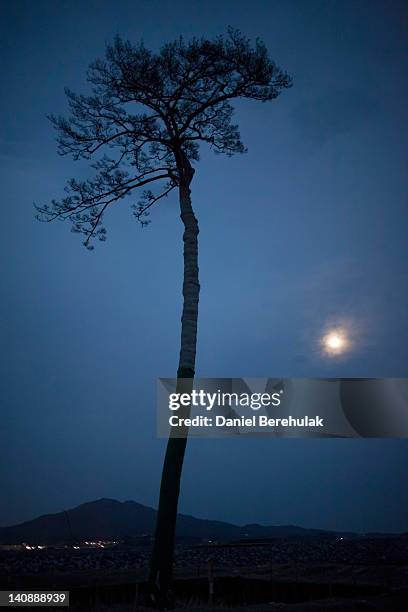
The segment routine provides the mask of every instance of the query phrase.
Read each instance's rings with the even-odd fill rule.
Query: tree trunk
[[[171,428],[163,466],[154,543],[151,560],[149,581],[151,602],[156,608],[166,609],[172,606],[173,555],[179,493],[182,470],[187,441],[188,428]],[[198,224],[191,204],[190,185],[194,172],[188,160],[184,158],[178,165],[180,178],[179,188],[180,214],[184,227],[183,239],[184,248],[183,309],[182,313],[181,344],[177,379],[177,392],[191,393],[195,369],[197,328],[199,293],[200,289],[198,271]],[[179,417],[188,417],[190,410],[188,406],[180,408]],[[184,437],[174,437],[176,432]]]

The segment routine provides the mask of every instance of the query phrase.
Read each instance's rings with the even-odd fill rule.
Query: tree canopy
[[[117,36],[112,44],[107,46],[105,58],[97,60],[88,68],[87,79],[91,87],[90,95],[77,94],[66,88],[70,112],[69,118],[51,115],[50,120],[56,129],[59,154],[92,160],[94,176],[84,181],[70,179],[65,188],[66,196],[59,200],[52,200],[50,205],[36,206],[39,220],[69,219],[72,223],[72,230],[83,234],[85,247],[92,248],[92,238],[106,239],[106,231],[103,222],[107,208],[142,187],[137,203],[132,204],[134,215],[143,225],[147,223],[150,208],[182,183],[190,184],[193,172],[192,164],[199,160],[199,142],[207,143],[216,153],[232,154],[245,152],[237,125],[233,121],[233,99],[246,98],[264,102],[276,98],[283,89],[291,86],[291,78],[271,61],[263,43],[257,40],[254,46],[238,31],[229,28],[227,37],[220,36],[212,40],[194,38],[186,43],[182,37],[165,45],[156,53],[149,51],[142,43],[135,45]]]

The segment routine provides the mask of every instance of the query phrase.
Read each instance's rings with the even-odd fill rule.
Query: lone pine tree
[[[148,216],[152,208],[174,190],[178,191],[184,243],[183,305],[181,323],[181,343],[177,377],[186,390],[192,388],[195,366],[199,294],[198,245],[199,226],[192,205],[190,188],[198,161],[200,143],[206,143],[217,153],[233,154],[245,152],[238,128],[233,122],[233,99],[244,98],[265,102],[275,99],[282,90],[291,86],[291,78],[270,59],[263,43],[257,40],[254,46],[238,31],[229,29],[228,34],[211,40],[194,38],[188,43],[181,38],[165,45],[155,54],[142,44],[134,45],[118,37],[107,47],[105,58],[91,64],[87,73],[87,80],[91,87],[91,95],[82,95],[66,90],[70,111],[69,117],[49,116],[58,134],[59,154],[71,154],[75,160],[83,158],[92,161],[93,177],[83,181],[68,180],[65,197],[48,205],[36,206],[39,220],[67,219],[72,222],[72,230],[84,235],[84,245],[92,250],[94,239],[105,240],[106,230],[103,224],[110,206],[139,190],[139,198],[132,206],[135,217],[144,225],[149,222]],[[187,429],[181,438],[170,434],[164,461],[154,543],[151,560],[150,577],[152,603],[158,607],[168,607],[171,596],[174,539],[181,474],[187,439]]]

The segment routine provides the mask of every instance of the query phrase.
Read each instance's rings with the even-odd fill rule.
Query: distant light
[[[350,346],[350,342],[344,329],[334,329],[329,331],[323,336],[322,341],[322,345],[325,352],[328,356],[337,356],[345,352]]]
[[[343,344],[343,340],[339,335],[334,333],[329,336],[326,341],[328,347],[332,349],[337,349],[341,348]]]

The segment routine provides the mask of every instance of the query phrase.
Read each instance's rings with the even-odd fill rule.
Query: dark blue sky
[[[403,2],[319,1],[52,1],[22,2],[17,0],[1,3],[2,93],[1,97],[2,251],[2,447],[0,524],[10,524],[100,497],[112,497],[156,505],[165,442],[155,437],[155,379],[175,375],[178,360],[182,262],[181,228],[176,197],[166,200],[152,215],[152,224],[143,231],[130,214],[131,200],[123,201],[107,220],[108,241],[89,253],[65,223],[40,224],[34,220],[33,201],[43,203],[61,195],[66,178],[87,176],[87,166],[57,156],[53,131],[44,115],[66,112],[64,86],[84,92],[86,68],[116,33],[155,48],[179,35],[215,36],[231,25],[265,41],[274,60],[294,76],[294,87],[270,104],[246,103],[237,105],[237,116],[248,154],[228,160],[204,151],[191,189],[200,225],[201,292],[197,373],[201,376],[407,376],[407,105],[407,12]],[[394,440],[190,440],[179,509],[194,515],[237,522],[292,523],[313,527],[363,530],[408,530],[407,442]],[[355,338],[353,350],[342,361],[325,359],[315,350],[319,336],[329,323],[346,320]]]

